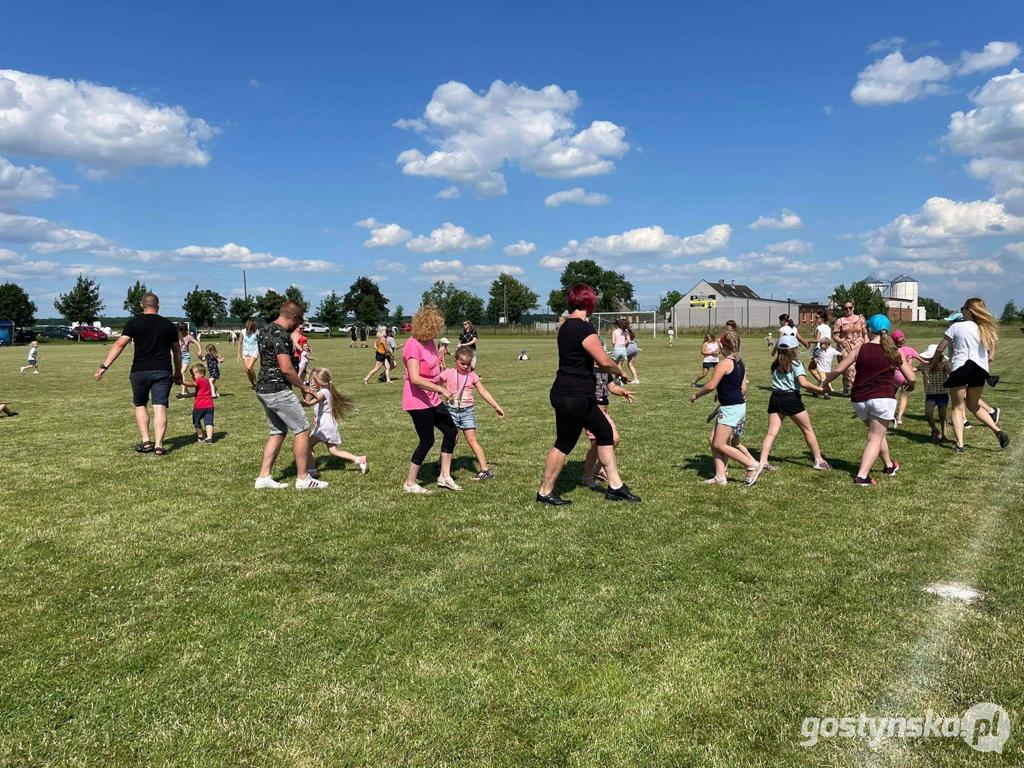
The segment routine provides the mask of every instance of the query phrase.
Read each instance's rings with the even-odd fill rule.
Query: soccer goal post
[[[656,311],[648,311],[631,310],[623,312],[595,312],[590,319],[600,335],[606,342],[610,344],[611,334],[616,322],[620,318],[625,318],[629,321],[630,327],[637,337],[648,336],[655,339],[659,332],[664,333],[667,327],[667,321],[663,313]]]

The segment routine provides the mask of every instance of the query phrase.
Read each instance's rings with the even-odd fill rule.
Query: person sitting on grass
[[[319,472],[316,468],[314,453],[315,446],[319,443],[327,445],[330,454],[344,461],[354,463],[364,475],[368,470],[367,456],[363,455],[358,456],[340,448],[342,440],[337,422],[354,407],[352,399],[336,390],[331,370],[321,367],[312,369],[309,378],[309,385],[314,392],[304,394],[302,399],[303,405],[314,408],[314,427],[309,439],[309,449],[308,472],[313,477],[319,477]]]
[[[901,467],[890,455],[887,434],[889,424],[894,420],[897,403],[895,395],[897,384],[895,373],[898,369],[905,379],[907,391],[913,391],[916,379],[914,370],[900,352],[890,335],[890,322],[887,316],[876,313],[867,322],[868,340],[854,347],[825,379],[825,387],[855,365],[857,372],[851,387],[851,401],[855,414],[867,427],[868,435],[858,472],[853,481],[859,486],[878,485],[869,473],[876,461],[881,457],[884,475],[893,477]]]
[[[764,470],[773,471],[777,469],[769,463],[771,449],[780,431],[785,417],[789,417],[800,429],[813,457],[812,470],[831,470],[830,466],[822,456],[814,430],[800,394],[800,387],[822,395],[828,390],[809,381],[804,368],[797,356],[798,340],[793,334],[780,338],[777,346],[776,357],[771,366],[772,389],[768,406],[768,430],[761,446],[759,462]]]
[[[479,464],[480,470],[474,479],[480,481],[494,479],[494,474],[488,464],[483,450],[477,439],[477,427],[475,415],[474,388],[486,403],[492,407],[499,418],[504,418],[504,411],[491,394],[484,386],[478,375],[473,369],[474,356],[473,349],[468,346],[461,346],[455,351],[454,366],[441,372],[440,381],[445,387],[450,397],[447,402],[447,408],[455,424],[465,437]]]
[[[192,420],[198,442],[208,445],[213,443],[214,408],[212,383],[207,376],[208,372],[203,364],[193,364],[189,370],[192,380],[183,384],[185,389],[195,389],[195,400],[193,405]]]
[[[13,417],[18,415],[18,413],[12,410],[6,403],[0,402],[0,415],[7,417]]]

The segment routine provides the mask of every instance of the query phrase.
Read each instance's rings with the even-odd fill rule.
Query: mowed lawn
[[[480,403],[480,435],[498,478],[479,484],[464,444],[457,450],[456,477],[466,490],[413,498],[400,492],[415,434],[400,406],[400,385],[361,384],[373,350],[350,350],[347,340],[313,340],[315,364],[328,366],[359,407],[341,426],[348,450],[369,455],[369,475],[320,456],[326,492],[253,491],[266,422],[231,352],[225,365],[213,447],[194,444],[189,401],[172,401],[168,456],[137,455],[127,382],[131,350],[100,384],[91,378],[106,349],[98,345],[43,345],[40,376],[18,375],[25,348],[0,349],[0,397],[21,413],[0,423],[0,766],[520,765],[907,766],[1020,765],[1024,762],[1024,432],[1024,341],[1006,329],[997,367],[1004,380],[991,395],[1014,442],[1005,452],[987,431],[974,427],[964,456],[929,444],[920,391],[890,445],[903,470],[871,490],[852,486],[865,432],[846,401],[805,398],[833,473],[814,473],[798,430],[787,424],[773,452],[780,469],[754,486],[706,487],[709,398],[691,407],[689,383],[699,365],[698,338],[642,340],[640,400],[611,406],[624,438],[619,454],[624,477],[644,503],[618,506],[579,486],[584,444],[574,453],[559,487],[574,503],[558,510],[534,504],[533,497],[554,431],[547,393],[556,363],[553,338],[482,339],[480,373],[509,414],[502,422]],[[977,753],[957,738],[885,743],[873,751],[861,740],[829,739],[803,749],[799,727],[806,716],[955,714],[980,701],[998,702],[1017,722],[1002,755]],[[755,450],[766,427],[768,356],[760,335],[743,347],[752,383],[746,444]],[[937,580],[966,581],[986,594],[974,607],[951,605],[923,590]],[[942,332],[932,330],[911,339],[921,349]],[[287,457],[277,474],[293,481],[295,468]],[[436,447],[422,479],[434,482]],[[515,361],[521,347],[529,348],[530,362]]]

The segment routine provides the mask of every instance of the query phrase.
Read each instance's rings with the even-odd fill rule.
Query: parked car
[[[47,339],[76,339],[75,335],[70,326],[42,326],[32,329],[40,336]]]
[[[338,331],[343,334],[350,334],[354,324],[346,324],[338,328]]]
[[[401,327],[401,331],[407,333],[411,332],[412,330],[412,326],[411,322],[405,322]]]
[[[28,344],[37,339],[37,335],[34,330],[26,328],[16,329],[13,339],[13,344]]]
[[[317,323],[304,323],[301,330],[305,333],[329,333],[330,329],[328,326]]]
[[[108,341],[108,335],[100,329],[89,326],[78,326],[72,330],[75,336],[79,341]]]

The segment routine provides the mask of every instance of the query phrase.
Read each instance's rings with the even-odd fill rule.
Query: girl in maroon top
[[[865,422],[868,429],[868,436],[858,473],[854,480],[857,485],[867,486],[877,484],[869,473],[876,461],[881,457],[885,476],[894,476],[900,465],[891,458],[887,440],[888,425],[894,420],[896,408],[897,369],[903,375],[908,393],[914,387],[915,373],[890,336],[890,323],[887,316],[878,314],[867,320],[868,340],[844,358],[826,377],[824,383],[826,387],[854,364],[857,372],[851,392],[851,402],[858,418]]]

